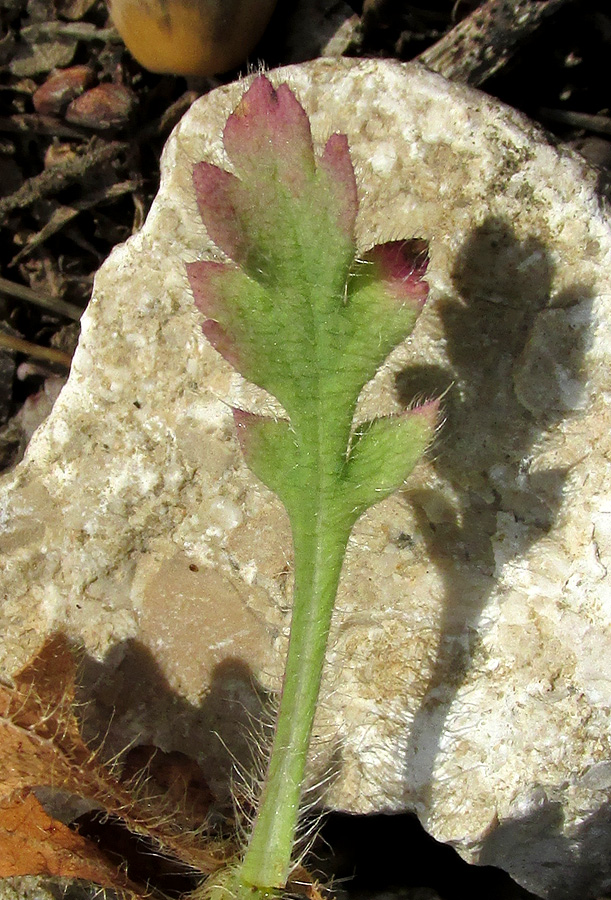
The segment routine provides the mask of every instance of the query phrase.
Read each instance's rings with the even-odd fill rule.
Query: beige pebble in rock
[[[580,158],[558,150],[522,116],[479,92],[454,85],[420,68],[384,61],[322,60],[270,73],[273,82],[288,81],[309,113],[317,143],[339,130],[349,137],[360,193],[358,245],[418,235],[431,241],[431,298],[411,338],[395,352],[362,397],[359,416],[396,410],[416,396],[444,395],[445,423],[434,449],[401,491],[362,517],[351,538],[334,620],[313,764],[320,773],[332,756],[339,769],[326,798],[330,807],[357,812],[415,810],[432,836],[451,843],[470,861],[501,866],[525,887],[551,900],[585,900],[611,884],[610,839],[611,567],[611,232],[595,174]],[[190,173],[198,159],[226,165],[220,140],[224,121],[245,88],[236,82],[201,98],[177,127],[164,152],[161,188],[143,230],[114,252],[98,274],[70,377],[47,421],[33,436],[25,461],[0,485],[2,670],[9,675],[52,629],[63,629],[84,645],[90,657],[89,688],[101,721],[114,710],[108,741],[112,749],[134,740],[197,756],[222,796],[231,754],[247,759],[246,713],[256,713],[262,692],[279,688],[290,615],[291,543],[284,509],[243,465],[229,405],[271,411],[275,404],[240,379],[203,339],[187,283],[185,262],[215,255],[197,214]]]

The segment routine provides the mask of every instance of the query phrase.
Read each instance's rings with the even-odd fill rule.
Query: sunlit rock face
[[[502,866],[527,888],[551,900],[585,900],[610,887],[610,862],[611,552],[611,340],[611,238],[608,215],[596,192],[596,175],[578,159],[559,152],[525,119],[482,94],[459,87],[419,68],[381,61],[319,61],[270,73],[273,82],[288,81],[309,114],[318,144],[336,130],[348,134],[360,192],[359,246],[415,235],[431,241],[430,299],[410,340],[396,351],[362,396],[358,417],[398,410],[417,396],[443,396],[445,423],[431,452],[401,491],[363,516],[352,535],[337,604],[312,764],[314,778],[333,760],[335,774],[325,800],[333,808],[356,812],[414,810],[433,836],[452,843],[470,861]],[[224,165],[221,128],[245,87],[234,83],[200,99],[176,129],[164,153],[161,189],[143,230],[113,253],[98,274],[71,375],[48,421],[34,436],[25,461],[1,484],[3,672],[15,671],[51,629],[64,629],[88,650],[87,690],[94,699],[91,729],[112,718],[106,746],[113,751],[133,740],[187,752],[199,759],[220,796],[226,788],[229,754],[248,759],[247,715],[257,715],[264,692],[279,689],[290,616],[292,540],[283,508],[241,462],[230,406],[270,413],[276,403],[241,380],[204,340],[188,287],[184,263],[216,256],[197,214],[190,172],[198,159]]]

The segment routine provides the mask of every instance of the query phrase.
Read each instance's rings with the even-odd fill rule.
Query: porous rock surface
[[[312,768],[319,774],[332,759],[336,772],[326,799],[332,807],[357,812],[415,810],[434,837],[451,842],[470,861],[502,866],[525,887],[553,900],[586,900],[611,885],[611,756],[609,724],[611,701],[611,475],[609,468],[611,409],[611,233],[593,173],[581,160],[558,151],[524,118],[481,93],[453,85],[420,68],[381,61],[323,60],[270,73],[274,82],[288,81],[310,114],[317,143],[336,131],[348,133],[361,199],[357,236],[362,249],[387,239],[420,236],[431,240],[431,297],[411,339],[396,351],[362,397],[359,416],[396,410],[416,396],[444,395],[445,423],[434,448],[404,489],[360,519],[351,539],[335,615]],[[45,425],[33,436],[25,461],[1,484],[2,668],[9,675],[38,645],[42,634],[61,627],[88,651],[90,693],[112,719],[107,740],[112,748],[134,739],[198,755],[218,792],[228,765],[223,743],[240,759],[246,751],[242,713],[256,712],[262,691],[279,688],[290,613],[291,544],[283,508],[244,466],[235,437],[230,405],[268,412],[276,405],[240,379],[203,339],[185,275],[185,262],[216,255],[198,217],[191,181],[192,165],[201,158],[226,166],[220,140],[224,121],[245,88],[236,82],[201,99],[175,130],[164,153],[161,189],[142,231],[114,252],[98,274],[69,380]]]

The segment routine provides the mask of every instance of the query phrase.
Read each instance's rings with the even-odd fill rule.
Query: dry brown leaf
[[[74,701],[76,666],[74,656],[67,639],[63,634],[57,634],[47,639],[33,659],[19,672],[13,678],[15,685],[23,694],[33,689],[39,702],[51,706],[59,707],[63,703],[69,707]]]
[[[302,866],[297,866],[291,873],[289,881],[286,886],[286,891],[285,896],[289,895],[301,898],[304,900],[323,900],[323,894],[321,891],[319,883],[311,876],[307,869]]]
[[[180,814],[158,798],[134,796],[133,791],[110,772],[82,740],[72,708],[75,682],[75,663],[66,638],[60,635],[48,640],[34,660],[14,678],[15,687],[0,684],[0,804],[34,787],[50,786],[90,800],[98,807],[123,820],[128,830],[151,840],[161,853],[173,857],[202,874],[212,873],[224,863],[225,850],[186,830]]]
[[[65,641],[54,639],[44,646],[36,660],[15,677],[15,688],[0,684],[0,765],[3,776],[0,785],[0,800],[6,800],[21,790],[43,785],[61,786],[72,790],[73,774],[69,756],[63,751],[62,743],[75,744],[73,756],[80,757],[79,761],[91,755],[80,739],[76,723],[70,712],[74,683],[74,667]]]
[[[29,793],[0,805],[0,878],[24,875],[38,875],[61,876],[87,880],[105,887],[121,891],[135,889],[117,867],[109,863],[93,844],[48,815],[33,794]]]

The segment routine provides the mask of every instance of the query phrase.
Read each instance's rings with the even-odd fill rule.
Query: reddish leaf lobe
[[[237,263],[241,263],[245,257],[245,237],[236,208],[236,198],[240,184],[236,176],[207,162],[200,162],[194,166],[193,181],[200,215],[209,236],[216,246]]]
[[[432,399],[418,405],[412,407],[406,410],[401,414],[405,415],[419,416],[425,419],[433,428],[438,423],[439,419],[440,403],[440,399]]]
[[[237,435],[242,452],[246,458],[248,455],[248,448],[252,434],[252,426],[256,426],[259,423],[264,421],[263,417],[238,408],[233,408],[232,411]]]
[[[328,139],[319,162],[319,169],[327,174],[329,181],[329,186],[333,193],[340,213],[339,224],[349,238],[353,239],[358,206],[357,184],[352,163],[350,156],[347,136],[336,132]]]
[[[428,241],[417,238],[411,240],[389,242],[375,246],[364,255],[363,259],[375,266],[377,278],[387,283],[388,287],[401,302],[413,301],[421,308],[425,303],[428,296],[429,286],[423,279],[428,266]]]
[[[254,80],[233,113],[229,116],[223,134],[225,149],[239,176],[268,171],[293,193],[298,193],[305,181],[313,176],[315,169],[314,153],[309,118],[286,83],[281,84],[276,91],[267,77],[261,76]]]
[[[202,324],[202,332],[213,348],[237,370],[241,371],[241,359],[236,347],[236,343],[223,328],[219,323],[212,319],[206,319]]]
[[[228,275],[230,268],[223,263],[211,261],[199,261],[188,263],[186,267],[189,281],[194,297],[195,305],[206,317],[215,318],[225,309],[224,299],[220,287],[223,281]]]

